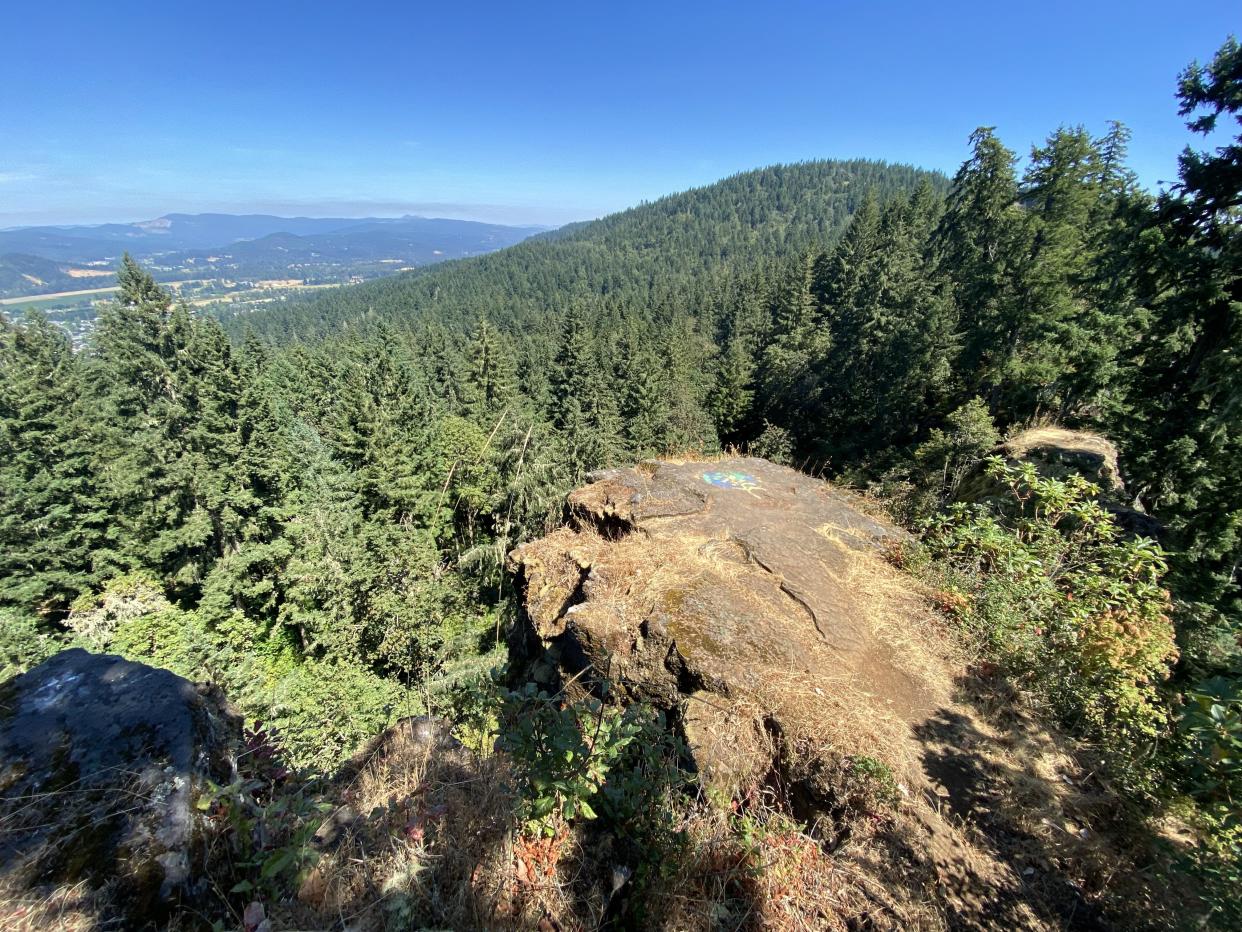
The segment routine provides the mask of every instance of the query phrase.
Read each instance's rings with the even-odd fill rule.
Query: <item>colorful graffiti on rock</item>
[[[749,492],[761,487],[758,479],[750,474],[738,471],[710,471],[704,473],[702,477],[706,483],[718,488],[740,490]]]

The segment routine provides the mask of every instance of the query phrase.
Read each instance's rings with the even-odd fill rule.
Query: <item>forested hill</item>
[[[938,173],[871,160],[823,161],[769,167],[732,176],[718,183],[662,198],[592,222],[575,224],[493,254],[339,291],[313,300],[232,321],[235,334],[249,329],[274,341],[328,335],[362,319],[384,318],[399,327],[411,325],[432,308],[438,321],[451,326],[484,313],[502,326],[524,320],[528,313],[559,310],[593,295],[615,308],[641,303],[656,306],[702,301],[716,274],[752,269],[759,263],[828,244],[840,234],[869,191],[880,202],[898,193],[909,193],[924,183],[939,194],[947,191],[949,179]]]

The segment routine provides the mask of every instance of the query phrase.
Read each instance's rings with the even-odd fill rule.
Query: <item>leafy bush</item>
[[[627,715],[594,699],[568,704],[528,683],[524,688],[506,696],[504,719],[507,727],[500,733],[499,748],[512,756],[517,792],[524,805],[524,819],[527,831],[553,836],[558,822],[598,818],[592,803],[602,789],[611,767],[617,763],[626,748],[641,731]]]
[[[908,525],[913,525],[953,501],[964,481],[977,470],[1001,438],[984,401],[976,397],[947,415],[944,429],[933,429],[927,440],[915,448],[910,462],[885,474],[879,482],[877,491],[887,501],[894,516]]]
[[[1237,679],[1216,677],[1199,684],[1188,696],[1188,703],[1182,715],[1181,730],[1188,743],[1189,785],[1197,799],[1224,807],[1226,819],[1242,825],[1242,690]]]
[[[333,807],[315,796],[311,784],[293,780],[282,762],[282,753],[273,742],[273,736],[262,730],[247,730],[246,751],[238,780],[227,787],[212,787],[195,802],[209,824],[209,860],[230,885],[227,893],[240,896],[243,904],[258,898],[276,900],[295,888],[300,875],[317,861],[319,855],[310,844],[323,815]]]
[[[127,618],[116,626],[110,640],[111,648],[124,656],[166,668],[186,678],[219,683],[250,720],[276,731],[290,763],[298,767],[313,766],[332,767],[356,750],[358,746],[390,724],[397,713],[414,714],[425,710],[400,684],[356,664],[302,659],[274,639],[258,646],[264,650],[238,651],[224,637],[206,629],[199,612],[186,612],[166,604],[164,608]]]
[[[454,721],[454,734],[467,747],[484,756],[493,749],[499,734],[501,717],[508,692],[501,686],[504,673],[503,656],[497,653],[498,664],[484,674],[464,677],[451,683],[442,693],[443,706],[437,711]]]
[[[792,433],[783,427],[769,422],[765,420],[763,430],[760,434],[750,445],[748,452],[753,456],[760,457],[781,465],[790,465],[793,459],[794,441]]]
[[[277,734],[289,760],[295,766],[332,767],[390,724],[397,715],[417,714],[425,710],[409,692],[393,681],[381,677],[359,666],[346,663],[308,661],[294,665],[268,688],[248,691],[243,700],[248,710]]]
[[[945,429],[932,429],[928,439],[915,450],[914,459],[925,480],[919,484],[932,489],[939,505],[952,501],[965,479],[983,462],[988,453],[1000,440],[1000,436],[986,405],[981,399],[975,398],[948,414]]]
[[[636,703],[621,710],[593,697],[569,704],[529,683],[523,689],[506,694],[499,748],[511,755],[518,794],[522,801],[526,830],[552,836],[559,822],[597,819],[596,805],[616,828],[642,832],[635,820],[655,818],[658,799],[684,779],[678,767],[681,747],[667,729],[662,715]]]
[[[860,755],[850,758],[848,768],[844,775],[842,794],[853,811],[868,813],[895,806],[900,802],[901,794],[895,773],[889,765],[875,757]]]
[[[173,609],[159,583],[150,575],[142,573],[131,573],[108,580],[100,591],[81,595],[72,603],[67,624],[83,647],[96,651],[108,650],[119,628],[136,619]]]
[[[1194,869],[1204,882],[1203,895],[1219,916],[1242,927],[1242,904],[1235,894],[1242,885],[1242,692],[1236,679],[1216,677],[1201,683],[1189,693],[1181,721],[1181,732],[1186,744],[1183,760],[1187,761],[1186,786],[1197,804],[1204,839],[1192,855]]]
[[[1161,584],[1168,565],[1158,544],[1144,538],[1124,538],[1107,510],[1096,499],[1100,489],[1080,477],[1042,478],[1031,465],[1009,466],[995,456],[987,461],[987,474],[1009,492],[1004,506],[956,505],[929,525],[925,540],[932,555],[947,561],[949,602],[984,643],[990,654],[1031,682],[1066,721],[1099,744],[1116,772],[1133,789],[1150,789],[1154,773],[1142,762],[1155,738],[1167,730],[1168,716],[1157,694],[1157,684],[1167,677],[1176,654],[1168,593]]]

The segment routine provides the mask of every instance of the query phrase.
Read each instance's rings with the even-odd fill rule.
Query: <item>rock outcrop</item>
[[[608,679],[615,697],[659,705],[683,732],[702,778],[737,807],[775,798],[814,828],[836,867],[865,880],[894,928],[1045,929],[1101,927],[1079,889],[1048,868],[1053,863],[1087,863],[1089,843],[1054,826],[1080,823],[1089,795],[1076,787],[1090,778],[1062,750],[1062,740],[1025,712],[995,671],[972,672],[936,603],[944,600],[888,559],[907,536],[847,492],[761,459],[735,458],[712,462],[662,462],[603,472],[568,497],[569,525],[512,552],[525,610],[511,643],[512,675],[573,694]],[[866,800],[887,766],[893,808],[873,813]],[[944,921],[917,918],[932,900]]]
[[[1118,450],[1112,442],[1099,434],[1056,427],[1038,427],[1026,430],[1005,441],[999,449],[1000,454],[1012,462],[1024,461],[1033,463],[1042,475],[1060,478],[1076,473],[1096,484],[1106,493],[1123,494],[1124,488],[1120,473]]]
[[[194,802],[209,780],[226,786],[235,774],[235,754],[241,739],[241,722],[217,691],[198,686],[171,673],[113,656],[68,649],[0,686],[0,861],[5,882],[21,887],[84,882],[87,887],[110,887],[109,901],[121,911],[116,921],[137,928],[200,894],[207,881],[197,861],[202,854],[202,824]]]
[[[1033,465],[1041,476],[1062,479],[1075,475],[1090,481],[1100,488],[1098,499],[1127,533],[1159,539],[1162,533],[1160,523],[1134,503],[1132,495],[1128,495],[1122,476],[1118,448],[1104,436],[1091,432],[1046,426],[1027,429],[1003,442],[993,452],[1012,465],[1027,463]],[[1004,496],[1004,491],[980,469],[964,481],[958,492],[959,500],[976,502]]]
[[[845,493],[787,468],[750,457],[711,462],[663,462],[604,472],[569,497],[570,525],[511,554],[524,590],[525,619],[513,646],[516,670],[548,685],[581,684],[605,677],[628,700],[647,701],[674,712],[684,728],[701,772],[723,789],[737,790],[773,771],[815,796],[823,767],[880,746],[901,760],[911,725],[946,703],[950,678],[921,631],[937,623],[907,577],[890,567],[881,554],[906,536]]]

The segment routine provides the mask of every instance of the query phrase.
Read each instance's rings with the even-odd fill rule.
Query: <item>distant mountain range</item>
[[[369,276],[406,267],[489,253],[546,230],[542,227],[514,227],[470,221],[410,216],[398,218],[285,218],[265,215],[170,214],[148,222],[89,226],[31,227],[0,230],[0,297],[26,296],[109,285],[113,263],[126,251],[156,267],[164,280],[188,276],[335,278],[357,274]]]

